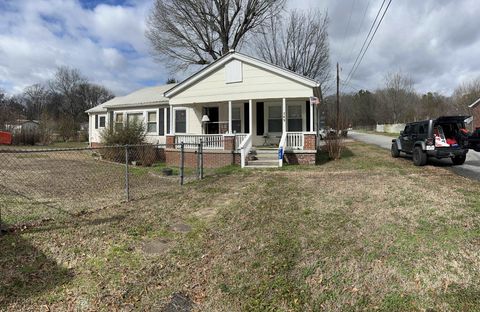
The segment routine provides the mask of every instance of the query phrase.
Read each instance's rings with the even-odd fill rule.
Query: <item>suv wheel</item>
[[[391,156],[394,158],[398,158],[400,156],[400,152],[396,143],[392,143],[391,150]]]
[[[454,165],[463,165],[466,160],[466,156],[456,156],[451,158]]]
[[[422,150],[420,146],[416,146],[414,149],[413,154],[413,162],[415,166],[422,166],[426,165],[427,161],[427,157],[426,153]]]

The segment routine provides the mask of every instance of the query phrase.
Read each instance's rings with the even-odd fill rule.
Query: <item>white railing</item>
[[[304,147],[304,133],[302,132],[287,132],[286,135],[286,147],[290,149],[297,149],[302,150]]]
[[[240,150],[240,146],[243,141],[247,136],[249,134],[243,133],[236,133],[235,136],[235,148],[236,150]]]
[[[182,142],[186,144],[186,148],[190,147],[189,144],[193,145],[196,144],[200,144],[201,140],[203,143],[203,149],[217,149],[221,150],[224,149],[224,138],[222,134],[209,134],[201,135],[193,134],[179,135],[175,134],[175,143],[179,144]],[[180,146],[176,145],[176,148],[180,148]]]
[[[250,133],[248,134],[247,134],[243,140],[239,145],[238,149],[240,150],[241,156],[241,168],[244,168],[246,164],[246,159],[248,156],[252,147],[252,134]]]
[[[285,151],[287,140],[287,132],[284,132],[283,134],[282,132],[282,136],[280,140],[278,151],[279,167],[282,167],[283,165],[283,156]]]

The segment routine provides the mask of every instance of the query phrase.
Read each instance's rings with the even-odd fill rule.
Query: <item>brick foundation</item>
[[[314,151],[305,151],[285,152],[284,155],[284,159],[286,163],[290,164],[311,165],[315,165],[315,163],[316,151],[312,150]]]
[[[203,150],[203,160],[204,168],[215,168],[222,167],[235,164],[236,165],[240,165],[240,154],[232,151],[216,150]],[[168,147],[165,151],[166,160],[166,164],[170,166],[180,166],[180,151],[177,149],[168,149]],[[190,149],[185,149],[184,154],[185,167],[194,168],[197,166],[197,151]]]
[[[306,133],[308,134],[304,134],[304,150],[316,150],[316,134],[312,133]]]

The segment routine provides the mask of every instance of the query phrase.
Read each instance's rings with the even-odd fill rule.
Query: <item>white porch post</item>
[[[174,117],[173,106],[170,105],[170,134],[174,134],[174,128],[175,130],[174,123]]]
[[[314,128],[314,108],[313,104],[310,103],[310,128],[309,126],[310,132],[314,132],[313,126]]]
[[[253,102],[250,98],[249,103],[249,134],[252,134],[253,132]]]
[[[286,116],[286,98],[283,98],[282,103],[282,133],[285,133],[287,131]]]
[[[228,104],[228,132],[230,135],[233,131],[232,130],[232,101],[229,101]]]

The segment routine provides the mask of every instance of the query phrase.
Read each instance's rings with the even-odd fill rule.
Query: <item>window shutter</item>
[[[167,113],[167,134],[170,134],[170,107],[169,107],[166,109]]]
[[[165,108],[160,108],[159,111],[159,124],[158,133],[160,136],[164,136],[165,135],[165,131],[164,127],[165,123],[164,116],[165,112]]]
[[[98,119],[99,117],[96,113],[95,118],[95,129],[98,129],[98,122],[99,120]]]
[[[310,128],[310,102],[308,101],[306,101],[306,130],[307,132],[312,131]]]
[[[257,127],[256,131],[257,135],[262,136],[263,136],[264,132],[264,103],[262,102],[257,102],[256,105],[256,110],[257,114],[256,115]]]

